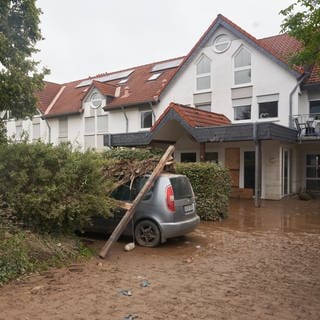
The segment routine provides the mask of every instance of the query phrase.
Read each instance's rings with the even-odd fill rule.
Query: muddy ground
[[[95,257],[86,263],[29,277],[12,283],[0,289],[0,320],[75,319],[83,320],[122,319],[204,319],[208,320],[223,319],[301,319],[316,320],[320,319],[320,201],[313,200],[306,202],[293,199],[274,202],[263,202],[261,209],[253,209],[251,201],[233,201],[230,210],[230,218],[222,222],[210,223],[202,223],[196,231],[185,237],[172,240],[158,248],[150,249],[138,247],[134,250],[126,253],[122,250],[126,240],[117,243],[106,261]],[[94,245],[97,249],[102,246],[103,241],[95,240]]]

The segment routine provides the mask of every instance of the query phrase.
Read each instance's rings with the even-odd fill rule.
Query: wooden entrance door
[[[226,148],[225,151],[225,165],[230,171],[231,178],[232,182],[232,188],[239,188],[239,184],[240,166],[240,148]]]

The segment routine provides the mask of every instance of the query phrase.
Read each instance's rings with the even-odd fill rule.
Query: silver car
[[[194,230],[199,223],[200,219],[196,212],[196,206],[194,193],[191,185],[187,177],[183,175],[167,173],[162,173],[155,182],[150,190],[139,204],[136,209],[133,219],[128,225],[123,234],[129,236],[134,234],[135,241],[141,246],[154,247],[164,242],[168,239],[186,234]],[[115,199],[129,202],[134,200],[136,196],[147,180],[149,176],[143,176],[136,179],[132,185],[124,185],[117,189],[113,195]],[[112,218],[106,219],[99,217],[93,218],[94,223],[91,229],[93,231],[111,233],[123,216],[124,211],[119,209]]]

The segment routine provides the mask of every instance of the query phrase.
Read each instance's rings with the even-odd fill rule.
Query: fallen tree
[[[34,144],[23,143],[3,145],[0,151],[0,193],[15,217],[27,228],[39,233],[55,233],[68,232],[80,229],[89,223],[93,215],[99,214],[106,217],[112,215],[113,209],[119,205],[111,196],[112,192],[120,185],[132,180],[136,176],[151,172],[159,160],[159,155],[146,149],[142,150],[117,149],[102,153],[90,151],[85,152],[73,151],[69,145],[54,146],[38,142]]]

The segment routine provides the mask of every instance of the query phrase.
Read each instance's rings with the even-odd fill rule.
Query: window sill
[[[242,120],[233,120],[233,123],[248,123],[252,122],[252,119],[246,119]]]
[[[234,85],[230,88],[233,89],[235,89],[249,87],[253,87],[253,84],[251,83],[247,83],[245,84]]]
[[[210,89],[207,89],[203,90],[199,90],[194,92],[194,95],[206,93],[212,93],[212,90]]]
[[[277,117],[271,117],[269,118],[260,118],[256,120],[259,122],[280,122],[280,119]]]

